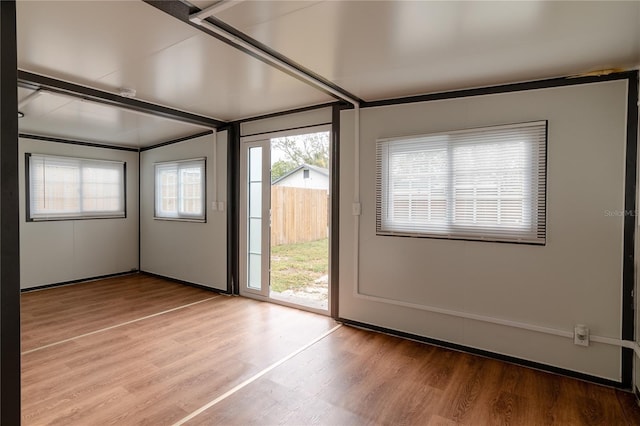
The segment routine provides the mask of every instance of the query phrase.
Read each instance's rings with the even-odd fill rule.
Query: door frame
[[[263,285],[261,291],[249,290],[247,283],[247,250],[248,246],[247,207],[247,192],[248,174],[247,161],[249,148],[259,146],[263,147],[262,159],[264,183],[264,171],[268,168],[270,176],[271,139],[282,137],[324,132],[329,133],[329,209],[336,201],[333,197],[332,187],[333,175],[332,166],[333,148],[332,124],[321,124],[285,130],[263,133],[241,137],[240,144],[239,183],[240,188],[239,219],[239,291],[241,296],[247,297],[278,304],[329,316],[334,315],[333,308],[336,304],[332,303],[337,294],[332,290],[332,241],[333,235],[331,214],[328,214],[328,271],[328,302],[326,310],[319,309],[270,297],[270,287],[264,283],[268,283],[270,276],[271,249],[270,244],[270,225],[262,235],[262,253],[268,253],[268,256],[263,256],[262,263],[263,269],[262,273]],[[270,178],[269,185],[263,185],[263,218],[268,217],[270,221]],[[264,200],[269,200],[269,205],[265,206]],[[265,147],[268,147],[268,154],[265,156]],[[266,281],[263,280],[266,272]]]

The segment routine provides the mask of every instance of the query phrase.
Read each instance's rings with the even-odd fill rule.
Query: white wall
[[[354,220],[351,215],[354,192],[354,142],[353,111],[344,111],[341,116],[340,227],[340,317],[530,360],[617,381],[621,379],[619,347],[595,343],[587,348],[574,346],[572,339],[426,311],[427,306],[490,317],[571,332],[575,323],[585,323],[595,335],[617,338],[621,336],[621,304],[623,221],[621,216],[606,216],[605,211],[623,211],[627,81],[612,82],[364,109],[361,113],[361,198],[362,206],[359,265],[361,293],[379,298],[384,301],[370,301],[354,295]],[[375,141],[379,138],[436,132],[534,120],[549,120],[547,244],[542,246],[375,236]],[[401,306],[404,301],[416,304],[416,308]]]
[[[221,290],[227,290],[227,237],[226,233],[227,217],[227,131],[215,135],[210,135],[141,152],[141,219],[141,270]],[[154,219],[154,163],[163,161],[180,160],[206,157],[207,213],[206,223],[160,220]],[[223,202],[224,210],[213,210],[212,205],[214,201]]]
[[[41,141],[20,138],[19,143],[20,191],[21,288],[28,288],[42,285],[52,284],[136,270],[138,266],[138,153],[134,152]],[[126,162],[126,198],[127,207],[126,218],[28,222],[26,220],[25,179],[25,153],[47,154],[122,161]]]

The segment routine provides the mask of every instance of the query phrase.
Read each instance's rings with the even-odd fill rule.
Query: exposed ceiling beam
[[[206,8],[197,13],[197,18],[201,20],[207,18],[237,5],[241,3],[244,0],[221,0]],[[193,19],[190,20],[193,22]]]
[[[135,112],[150,115],[212,129],[226,125],[228,123],[216,119],[187,112],[133,98],[127,98],[117,94],[45,76],[22,70],[18,70],[18,86],[34,90],[45,90],[49,92],[70,96]]]
[[[364,101],[336,84],[276,51],[264,44],[222,21],[214,17],[210,17],[201,20],[202,25],[191,21],[190,18],[197,17],[199,13],[203,11],[196,7],[179,0],[143,0],[144,2],[229,45],[267,64],[280,70],[305,83],[337,99],[346,100],[351,103],[360,103]]]

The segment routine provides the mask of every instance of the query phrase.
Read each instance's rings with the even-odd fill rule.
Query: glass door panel
[[[268,268],[269,264],[269,237],[268,233],[269,225],[269,175],[270,171],[268,141],[259,141],[243,144],[241,152],[241,200],[240,259],[240,284],[241,294],[246,293],[264,296],[268,296],[269,286]]]
[[[248,276],[247,285],[250,289],[257,290],[262,290],[262,183],[262,147],[250,147],[248,154],[249,171],[248,182],[248,237],[247,241],[248,245],[248,266],[247,270]]]

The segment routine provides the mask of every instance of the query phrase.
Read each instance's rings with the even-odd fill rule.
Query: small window
[[[377,140],[377,235],[389,235],[514,242],[546,244],[546,121],[543,121],[408,137]]]
[[[205,158],[159,163],[155,163],[155,217],[161,219],[205,221],[205,162]]]
[[[106,218],[122,218],[126,216],[125,199],[125,163],[121,162],[34,154],[27,154],[27,209],[27,221]]]

